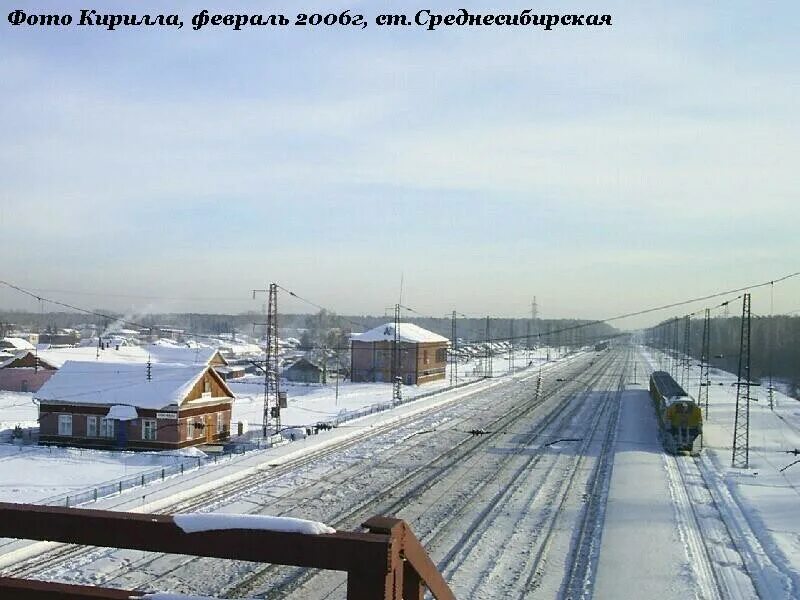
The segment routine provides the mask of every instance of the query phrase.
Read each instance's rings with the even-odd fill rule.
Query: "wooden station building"
[[[173,449],[221,442],[229,439],[233,394],[225,382],[210,365],[186,365],[165,363],[143,364],[66,361],[34,395],[39,404],[40,444],[122,449]]]

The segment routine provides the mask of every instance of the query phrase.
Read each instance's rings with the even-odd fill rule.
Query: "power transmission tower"
[[[509,319],[509,371],[512,375],[514,372],[514,328],[513,319]]]
[[[457,336],[456,313],[454,309],[451,316],[451,360],[450,385],[453,386],[457,381]]]
[[[732,457],[732,468],[749,468],[749,446],[750,386],[750,359],[751,307],[750,292],[743,295],[739,359],[737,378],[737,390]]]
[[[688,387],[691,362],[690,353],[690,337],[691,317],[687,314],[685,318],[684,335],[684,354],[682,362],[681,383],[684,390]]]
[[[279,349],[277,314],[277,284],[271,283],[268,290],[253,290],[253,298],[259,292],[268,292],[267,310],[265,330],[264,394],[262,435],[266,438],[269,428],[269,422],[274,419],[276,434],[281,430],[280,408]]]
[[[487,314],[486,320],[485,331],[486,340],[485,349],[485,369],[484,376],[491,378],[492,376],[492,355],[490,339],[490,318]]]
[[[670,369],[673,379],[678,380],[678,350],[679,328],[679,318],[675,317],[672,322],[672,341],[671,356]]]
[[[394,321],[394,331],[392,349],[392,369],[391,369],[393,388],[392,398],[393,402],[402,400],[402,378],[400,374],[401,370],[400,335],[399,329],[400,323],[400,304],[395,304]]]
[[[709,381],[710,361],[710,328],[711,324],[710,315],[710,309],[705,309],[704,322],[702,338],[702,345],[700,361],[700,376],[698,396],[698,404],[705,407],[705,419],[708,420],[708,404],[710,380]]]

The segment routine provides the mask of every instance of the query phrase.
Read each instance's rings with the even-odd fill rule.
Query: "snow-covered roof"
[[[420,343],[435,342],[446,343],[450,340],[442,336],[411,323],[398,323],[400,341],[410,343]],[[394,341],[394,323],[390,322],[374,328],[366,332],[352,335],[352,339],[356,341],[367,342]]]
[[[2,338],[2,346],[12,348],[16,350],[34,350],[35,346],[28,341],[21,338],[15,337],[6,337]]]
[[[34,394],[35,398],[42,401],[74,403],[79,404],[124,405],[150,409],[158,409],[175,404],[180,404],[209,367],[203,364],[189,366],[157,363],[150,365],[151,379],[147,380],[146,365],[116,363],[68,361]]]
[[[172,347],[150,345],[146,346],[120,346],[118,350],[113,346],[100,350],[95,346],[38,349],[38,359],[55,368],[59,368],[68,361],[91,361],[101,363],[132,363],[143,364],[147,362],[182,365],[208,365],[218,351],[213,348],[202,348]]]

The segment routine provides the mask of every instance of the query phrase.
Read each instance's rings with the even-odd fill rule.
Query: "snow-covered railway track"
[[[696,519],[718,586],[721,598],[783,598],[798,597],[792,576],[782,571],[774,561],[749,523],[746,516],[725,484],[711,467],[706,465],[707,457],[702,456],[683,460],[677,458],[676,462]]]
[[[592,387],[572,402],[575,407],[589,413],[588,418],[575,411],[568,413],[570,418],[577,416],[577,421],[588,425],[585,429],[576,431],[574,426],[569,429],[563,427],[555,434],[561,437],[576,433],[580,436],[580,450],[576,453],[538,453],[531,455],[513,479],[504,487],[503,491],[485,510],[481,520],[469,527],[462,540],[451,549],[440,564],[446,576],[452,576],[467,562],[478,547],[476,541],[494,529],[510,532],[509,538],[501,537],[496,539],[496,554],[503,557],[488,568],[481,571],[468,587],[466,595],[471,598],[477,598],[488,589],[500,590],[508,597],[522,597],[530,587],[532,579],[543,561],[546,547],[564,500],[568,497],[574,487],[576,476],[580,469],[582,457],[601,421],[605,418],[609,400],[604,397],[600,406],[584,403],[594,387],[594,381]],[[524,548],[524,556],[511,556],[505,550],[510,547]],[[539,549],[534,560],[530,560],[531,550]]]
[[[207,510],[230,504],[252,493],[254,489],[265,485],[265,480],[271,480],[310,464],[341,456],[349,448],[354,447],[368,439],[392,433],[399,439],[411,437],[416,430],[430,426],[432,416],[442,411],[443,407],[435,407],[403,420],[373,428],[363,436],[330,446],[324,449],[312,452],[302,458],[280,466],[261,470],[239,480],[232,486],[221,489],[213,489],[188,499],[173,503],[162,508],[157,512],[170,513]],[[65,546],[60,546],[6,570],[7,574],[24,577],[33,575],[62,579],[66,567],[71,572],[67,580],[72,580],[76,565],[86,566],[87,572],[91,563],[107,559],[115,550]],[[76,581],[112,582],[127,571],[145,569],[159,559],[159,555],[126,562],[99,577],[79,577]],[[150,580],[158,580],[161,576],[181,568],[198,559],[184,559],[184,562],[168,569],[166,573],[159,571]],[[486,393],[503,381],[499,381],[472,392],[469,396]],[[257,513],[263,511],[264,506],[258,505],[246,512]],[[295,505],[276,512],[283,515],[298,507]],[[474,412],[461,418],[464,423]],[[446,407],[454,408],[452,403]],[[509,380],[508,385],[514,385]]]
[[[690,457],[664,455],[669,487],[672,496],[680,538],[684,544],[694,574],[698,596],[704,600],[750,599],[758,596],[738,549],[735,541],[723,518],[718,505],[712,495],[694,459]]]
[[[411,522],[415,530],[429,549],[446,540],[443,547],[451,547],[450,559],[459,560],[474,548],[474,540],[481,537],[487,526],[511,512],[510,502],[534,495],[530,490],[532,465],[542,460],[555,469],[558,461],[548,452],[531,452],[530,444],[547,433],[552,437],[562,437],[585,404],[580,400],[586,397],[571,388],[567,394],[573,401],[559,403],[525,434],[518,434],[521,439],[492,466],[492,472],[501,480],[501,487],[493,492],[489,488],[496,484],[494,478],[461,482],[459,478],[472,473],[478,466],[463,460],[453,464],[447,471],[436,471],[434,475],[438,485],[450,488],[466,484],[467,491],[453,493],[446,502],[425,501],[417,490],[405,491],[393,485],[397,497],[392,505],[370,503],[369,510],[379,509],[388,514],[398,511],[398,515]],[[333,590],[332,595],[341,594],[341,577],[337,589],[336,574],[293,571],[282,582],[261,575],[223,592],[234,595],[251,594],[264,590],[267,598],[285,597],[289,594],[305,598],[323,598],[329,595],[319,595],[319,590]],[[596,378],[580,385],[594,386],[604,375],[607,360],[596,366]],[[408,508],[421,503],[428,508],[421,515]],[[471,533],[454,535],[454,525]],[[439,490],[432,488],[429,495],[442,494]],[[277,569],[266,568],[264,572],[274,573]]]
[[[611,400],[609,418],[599,455],[587,489],[587,499],[577,533],[574,538],[569,569],[562,588],[561,597],[570,599],[591,597],[601,541],[605,511],[613,466],[613,450],[617,433],[620,414],[620,396],[625,384],[626,374],[623,370],[616,391],[610,392],[607,399]]]
[[[370,428],[360,436],[329,445],[320,449],[310,451],[301,457],[279,465],[267,465],[239,479],[229,486],[214,488],[168,504],[152,511],[157,514],[174,514],[186,512],[201,512],[231,503],[246,495],[251,494],[254,489],[264,485],[266,479],[273,479],[300,469],[307,465],[335,457],[371,438],[376,438],[391,432],[402,434],[405,429],[412,432],[427,425],[431,415],[441,411],[443,407],[434,407],[404,419]],[[40,545],[50,547],[0,571],[3,576],[26,578],[65,566],[73,567],[77,564],[87,564],[100,557],[113,553],[114,549],[103,549],[65,544],[54,545],[44,542]],[[122,496],[117,503],[110,503],[105,508],[111,510],[130,503],[129,496]]]

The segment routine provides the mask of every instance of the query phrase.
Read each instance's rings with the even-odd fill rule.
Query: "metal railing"
[[[375,516],[362,524],[366,531],[338,532],[326,534],[312,534],[256,529],[227,529],[186,532],[177,525],[172,516],[0,503],[0,537],[57,542],[248,561],[343,571],[347,573],[347,600],[422,600],[427,589],[436,600],[455,600],[455,596],[419,541],[403,520]],[[0,577],[0,597],[18,600],[83,600],[103,598],[114,600],[143,598],[148,592],[120,590]]]

